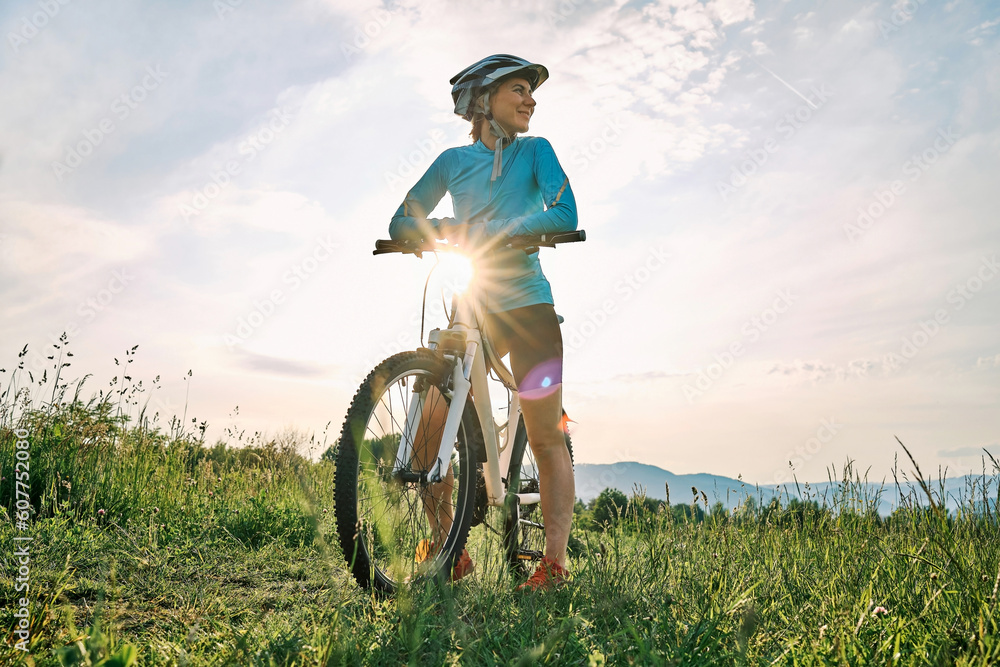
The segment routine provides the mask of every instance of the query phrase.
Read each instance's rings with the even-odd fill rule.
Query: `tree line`
[[[577,525],[584,529],[603,530],[614,526],[639,530],[661,525],[664,521],[678,523],[756,523],[790,528],[827,522],[842,525],[853,522],[886,526],[930,521],[942,515],[950,521],[956,517],[945,510],[908,502],[887,516],[881,516],[873,506],[867,508],[849,507],[832,507],[814,500],[804,500],[794,497],[783,499],[776,497],[765,503],[752,496],[747,496],[730,511],[720,501],[710,504],[705,493],[692,487],[693,499],[691,503],[670,504],[669,499],[665,500],[647,497],[640,489],[630,497],[617,488],[606,488],[596,497],[586,503],[577,498],[574,510]],[[984,517],[989,518],[994,513],[986,511]]]

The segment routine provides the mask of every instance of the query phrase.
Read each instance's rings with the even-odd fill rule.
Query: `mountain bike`
[[[352,574],[361,587],[390,595],[403,585],[448,578],[467,541],[472,526],[482,524],[500,535],[503,559],[509,570],[523,572],[544,553],[544,534],[537,472],[527,439],[514,378],[482,329],[486,312],[473,287],[452,298],[447,328],[430,330],[426,347],[393,355],[376,366],[360,386],[351,403],[337,445],[334,487],[336,523],[340,544]],[[514,236],[503,241],[502,246],[532,253],[543,247],[586,240],[584,230],[537,236]],[[455,244],[379,240],[373,254],[400,253],[422,257],[425,252],[462,250]],[[490,375],[507,389],[506,423],[495,422],[489,387]]]

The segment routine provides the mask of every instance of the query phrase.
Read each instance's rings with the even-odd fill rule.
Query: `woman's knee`
[[[565,436],[558,423],[534,429],[528,429],[528,438],[532,451],[537,455],[546,455],[559,450],[559,449],[566,450]]]
[[[546,450],[560,446],[565,448],[564,434],[562,428],[562,411],[561,392],[558,386],[555,392],[543,398],[521,400],[521,411],[525,424],[529,441],[534,451]]]

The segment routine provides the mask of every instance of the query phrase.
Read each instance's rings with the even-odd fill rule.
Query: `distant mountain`
[[[621,462],[613,464],[595,464],[577,463],[575,467],[577,497],[588,503],[606,488],[615,488],[630,496],[638,490],[644,491],[647,497],[665,500],[669,485],[670,504],[691,503],[693,499],[692,486],[707,496],[710,506],[719,501],[729,510],[752,496],[758,503],[768,503],[777,495],[785,502],[793,496],[831,505],[843,489],[840,482],[824,482],[775,485],[756,485],[733,478],[705,473],[678,475],[653,465],[634,462]],[[974,493],[977,506],[997,507],[999,479],[998,475],[984,476],[959,477],[946,480],[943,490],[947,506],[951,511],[964,504],[969,495]],[[901,503],[901,497],[917,498],[921,504],[926,504],[926,495],[915,482],[901,482],[901,489],[897,489],[892,478],[888,477],[885,483],[870,482],[852,485],[852,494],[876,500],[879,512],[884,515],[892,512]],[[930,485],[936,495],[942,492],[941,485],[936,481]]]
[[[729,507],[736,505],[749,495],[758,497],[758,488],[736,479],[704,473],[678,475],[652,465],[635,462],[620,462],[612,464],[593,464],[579,463],[575,465],[576,485],[576,495],[585,502],[597,497],[604,488],[616,488],[631,496],[637,488],[644,490],[647,497],[665,500],[667,484],[669,487],[671,504],[688,503],[693,501],[692,486],[708,496],[710,505],[719,500]],[[771,489],[764,493],[769,502],[775,492]]]

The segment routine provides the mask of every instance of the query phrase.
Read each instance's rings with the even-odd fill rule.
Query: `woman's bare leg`
[[[432,468],[437,458],[449,406],[435,387],[430,387],[427,392],[419,426],[414,439],[413,460],[413,469],[428,470]],[[452,467],[449,463],[447,474],[442,482],[423,487],[421,497],[423,508],[431,527],[437,547],[440,548],[451,529],[454,515],[452,500],[454,485],[454,476]]]
[[[538,469],[542,511],[545,528],[545,556],[564,567],[566,562],[566,551],[572,522],[575,499],[575,483],[571,460],[562,428],[561,387],[543,398],[529,399],[521,398],[520,402],[529,441]]]

